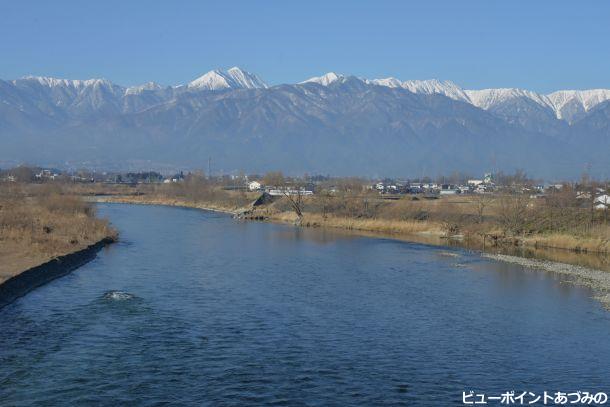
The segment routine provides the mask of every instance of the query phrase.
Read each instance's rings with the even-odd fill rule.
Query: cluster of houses
[[[484,179],[470,179],[465,182],[460,184],[428,182],[416,182],[389,180],[385,180],[369,185],[368,189],[377,191],[382,195],[392,195],[423,194],[430,197],[435,197],[443,195],[468,194],[482,194],[500,192],[506,187],[498,185],[494,182],[492,174],[485,174]],[[521,193],[528,194],[532,198],[543,198],[549,194],[555,193],[560,191],[564,188],[565,184],[548,184],[544,185],[527,185],[511,186],[512,191],[516,190]],[[594,192],[586,191],[576,191],[576,199],[589,200],[593,199],[593,204],[596,209],[605,210],[610,209],[610,196],[607,190],[598,187]]]
[[[493,174],[487,172],[482,179],[472,179],[459,183],[427,182],[387,179],[369,184],[368,189],[373,190],[389,198],[410,194],[423,194],[429,197],[437,197],[443,195],[470,194],[483,194],[501,192],[506,186],[496,184]],[[102,173],[63,173],[50,169],[40,169],[29,172],[30,179],[40,182],[59,180],[69,180],[73,182],[95,182],[137,184],[144,183],[176,183],[184,181],[186,177],[184,173],[180,172],[172,176],[164,176],[156,172]],[[298,195],[305,196],[314,194],[316,182],[330,181],[329,177],[317,181],[314,176],[307,178],[308,182],[304,184],[265,185],[259,177],[253,180],[247,176],[225,176],[214,178],[220,184],[225,185],[225,189],[233,189],[265,192],[272,196]],[[610,192],[602,187],[594,190],[588,190],[576,191],[576,199],[591,202],[596,209],[603,210],[610,209]],[[553,193],[560,192],[566,186],[562,184],[529,185],[512,185],[512,190],[516,190],[524,194],[529,194],[531,198],[541,198]],[[7,182],[17,182],[23,179],[23,173],[20,177],[15,171],[0,171],[0,181]]]
[[[486,193],[495,191],[496,187],[491,174],[485,174],[484,179],[469,179],[466,183],[462,184],[427,182],[413,182],[388,180],[377,182],[368,188],[378,190],[382,194],[417,194],[440,195],[469,194],[467,193]]]
[[[48,169],[42,169],[39,173],[35,174],[36,179],[41,180],[54,180],[56,179],[61,175],[56,172],[52,170]]]

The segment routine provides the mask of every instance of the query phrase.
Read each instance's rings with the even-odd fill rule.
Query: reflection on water
[[[602,391],[610,386],[609,348],[610,316],[585,288],[562,284],[553,274],[524,271],[518,266],[490,261],[468,251],[386,239],[374,239],[332,231],[250,222],[236,222],[227,216],[186,209],[144,206],[101,205],[99,210],[121,229],[122,242],[105,249],[95,261],[0,310],[0,405],[8,405],[356,405],[461,405],[461,391]]]

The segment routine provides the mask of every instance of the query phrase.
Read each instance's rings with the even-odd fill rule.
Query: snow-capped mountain
[[[330,72],[318,77],[313,77],[299,83],[302,84],[311,83],[315,83],[319,84],[323,86],[327,86],[335,82],[345,80],[345,75],[337,74],[333,72]]]
[[[542,94],[523,89],[513,88],[496,88],[477,90],[468,90],[460,87],[451,81],[441,81],[436,79],[403,81],[393,77],[378,79],[361,79],[365,84],[383,86],[391,88],[402,88],[417,94],[440,94],[455,100],[466,102],[485,110],[493,110],[501,106],[506,113],[512,115],[519,115],[519,106],[514,106],[514,112],[510,111],[510,104],[521,105],[526,101],[530,102],[552,112],[556,118],[571,123],[578,119],[597,105],[610,99],[610,89],[604,89],[556,91],[550,94]],[[345,80],[346,76],[330,72],[324,75],[308,79],[300,83],[315,83],[325,86]]]
[[[478,173],[489,169],[490,162],[505,170],[520,167],[539,175],[558,177],[579,175],[585,163],[599,173],[610,173],[607,155],[610,150],[610,90],[560,91],[547,95],[521,89],[498,89],[466,90],[450,81],[435,80],[363,79],[331,72],[294,85],[268,86],[259,77],[238,68],[211,71],[186,85],[164,87],[152,82],[125,88],[104,79],[73,80],[44,77],[30,77],[0,82],[0,159],[45,163],[77,159],[117,164],[129,159],[148,160],[179,165],[198,165],[212,155],[225,168],[261,171],[281,169],[291,172],[329,172],[335,174],[372,174],[405,175],[410,171],[420,173],[423,167],[434,173],[446,173],[456,170]]]
[[[51,88],[63,87],[66,88],[82,89],[87,87],[102,86],[116,86],[106,79],[97,79],[79,80],[63,79],[41,76],[26,76],[20,79],[14,80],[11,82],[16,85],[35,84],[46,87]]]
[[[427,94],[442,94],[455,100],[470,101],[464,90],[451,81],[440,81],[436,79],[426,80],[414,80],[402,81],[393,77],[379,79],[359,79],[365,84],[381,86],[393,88],[402,88],[414,93]],[[300,84],[311,83],[315,83],[326,86],[336,82],[341,82],[346,80],[346,76],[334,72],[330,72],[322,76],[309,78]]]
[[[154,91],[159,90],[163,88],[162,86],[154,82],[147,82],[147,83],[140,85],[130,87],[126,88],[125,93],[127,95],[139,94],[145,91]]]
[[[410,80],[402,82],[402,87],[414,93],[433,94],[441,94],[455,100],[464,101],[468,101],[469,99],[464,90],[451,81],[441,81],[434,79],[430,80]]]
[[[470,102],[474,105],[485,110],[492,108],[497,105],[512,100],[520,98],[530,99],[535,103],[541,106],[553,109],[553,105],[547,96],[538,94],[534,92],[526,90],[514,88],[500,88],[496,89],[466,90],[465,92]]]
[[[240,88],[244,89],[261,88],[268,88],[267,84],[256,75],[243,70],[237,67],[233,67],[226,71],[218,70],[210,71],[189,83],[187,87],[191,89],[219,90],[224,89],[236,89]]]
[[[392,88],[401,88],[406,89],[413,93],[426,94],[441,94],[455,100],[468,101],[468,97],[463,90],[454,83],[450,81],[440,81],[436,79],[424,80],[414,80],[400,81],[399,79],[392,77],[380,79],[364,80],[366,83],[380,86],[384,86]]]
[[[505,118],[509,117],[514,121],[523,121],[528,119],[520,116],[529,116],[535,109],[537,115],[551,111],[554,117],[568,123],[573,123],[583,117],[600,103],[610,100],[610,89],[574,90],[561,90],[546,95],[519,88],[495,88],[476,90],[464,89],[451,81],[434,79],[402,81],[393,77],[378,79],[361,79],[350,77],[365,84],[393,88],[401,88],[416,94],[440,94],[455,100],[469,103],[481,109],[496,113]],[[184,86],[175,86],[172,91],[164,91],[164,87],[153,82],[124,88],[104,79],[75,80],[46,77],[29,76],[10,82],[16,87],[34,92],[43,88],[51,91],[51,96],[57,105],[69,103],[65,100],[97,88],[97,92],[115,96],[140,94],[145,91],[154,92],[164,92],[167,96],[181,91],[243,89],[265,89],[269,86],[256,75],[236,67],[226,70],[212,70]],[[345,82],[348,76],[330,72],[321,76],[309,78],[299,84],[316,83],[323,86]],[[104,95],[98,95],[99,100]]]
[[[503,88],[499,89],[465,90],[472,104],[486,110],[492,109],[500,104],[506,105],[518,100],[528,99],[540,106],[553,112],[556,118],[571,123],[583,117],[585,113],[601,103],[610,100],[610,90],[605,89],[557,91],[550,94],[541,94],[527,90],[511,88]],[[516,110],[515,114],[519,114]]]
[[[610,89],[593,89],[591,90],[567,90],[554,92],[546,96],[552,104],[558,118],[571,122],[575,121],[581,117],[596,106],[605,101],[610,100]]]

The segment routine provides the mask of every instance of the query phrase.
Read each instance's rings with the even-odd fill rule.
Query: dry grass
[[[525,245],[536,247],[553,248],[560,248],[558,249],[568,248],[571,250],[579,252],[596,253],[610,253],[610,226],[606,231],[606,236],[599,235],[599,236],[584,237],[576,235],[560,234],[537,235],[524,237],[522,240]]]
[[[473,247],[494,246],[526,246],[536,248],[555,248],[587,253],[610,253],[610,227],[601,215],[577,206],[579,203],[561,196],[548,200],[531,198],[527,195],[465,195],[443,196],[437,199],[407,196],[397,200],[381,199],[376,192],[358,190],[354,192],[341,192],[337,194],[318,194],[303,199],[302,211],[304,215],[301,224],[396,235],[422,235],[463,238],[464,243]],[[158,204],[210,209],[234,213],[246,210],[259,194],[224,190],[196,177],[185,182],[167,185],[145,185],[131,188],[128,195],[114,196],[110,200],[117,202]],[[293,223],[296,217],[286,198],[280,198],[255,209],[251,215],[256,219],[263,218],[280,222]],[[124,187],[120,191],[108,186],[106,192],[112,194],[125,191]]]
[[[98,202],[126,203],[132,204],[159,205],[174,206],[210,210],[234,214],[243,208],[241,201],[233,200],[214,201],[208,200],[192,200],[181,198],[177,198],[164,195],[130,195],[118,196],[99,197],[94,200]]]
[[[31,266],[33,262],[40,263],[84,248],[105,238],[116,238],[116,233],[107,222],[96,217],[95,208],[78,197],[69,195],[63,195],[61,190],[54,188],[28,187],[0,185],[0,256],[8,261],[0,262],[0,282],[8,276],[16,274]]]
[[[361,231],[375,232],[387,234],[429,234],[439,236],[444,234],[441,225],[426,221],[402,220],[372,219],[358,219],[334,216],[330,215],[325,217],[319,214],[306,213],[302,221],[303,225],[309,227],[315,227],[319,226]],[[269,219],[286,223],[294,223],[296,220],[296,215],[291,212],[280,212],[270,216]]]

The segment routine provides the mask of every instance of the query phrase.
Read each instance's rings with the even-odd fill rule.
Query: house
[[[474,190],[475,193],[483,193],[487,192],[486,186],[483,184],[479,184]]]
[[[469,186],[476,187],[484,183],[484,181],[482,180],[474,179],[470,179],[472,180],[468,180],[467,183]]]
[[[451,195],[460,193],[460,190],[455,185],[449,184],[442,184],[441,187],[440,191],[440,195]]]
[[[545,190],[549,192],[558,191],[562,190],[562,189],[564,185],[562,184],[550,184],[545,187]]]
[[[256,181],[252,181],[248,183],[248,189],[251,191],[257,191],[262,189],[262,185],[260,182]]]
[[[604,194],[595,198],[594,202],[597,203],[599,203],[610,204],[610,195],[606,194]]]
[[[52,179],[52,180],[56,179],[59,175],[60,174],[55,173],[48,169],[44,169],[39,173],[34,176],[38,179]]]
[[[597,209],[605,209],[603,210],[610,208],[610,195],[606,194],[604,194],[595,198],[594,202],[596,210]]]

